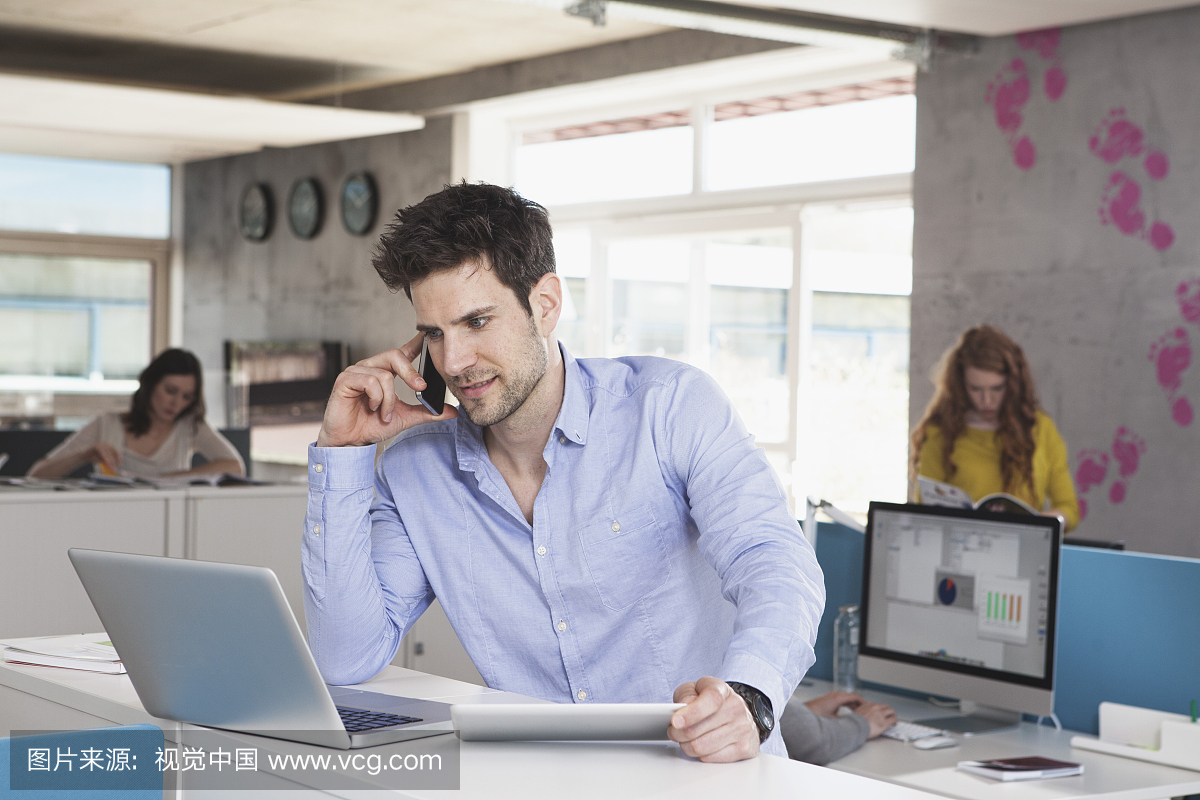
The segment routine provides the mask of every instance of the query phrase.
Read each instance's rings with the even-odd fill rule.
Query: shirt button
[[[611,529],[615,532],[619,532],[621,527],[619,523],[620,522],[614,521],[612,524]]]
[[[582,701],[587,699],[587,693],[583,690],[579,690],[577,694],[578,699]]]
[[[561,444],[566,444],[568,439],[564,436],[560,435],[559,440]]]
[[[313,529],[313,533],[317,535],[321,534],[320,533],[320,526],[318,525],[314,525]]]
[[[317,464],[314,466],[314,470],[318,473],[324,472],[323,471],[323,465],[321,464]]]
[[[560,632],[567,630],[567,625],[565,621],[559,621],[557,627]]]
[[[547,548],[544,546],[539,546],[537,549],[537,554],[540,556],[545,556],[547,552]]]

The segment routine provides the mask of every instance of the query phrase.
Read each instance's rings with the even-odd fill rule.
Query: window
[[[0,155],[0,230],[0,257],[0,426],[74,428],[98,412],[128,408],[128,397],[136,388],[136,378],[155,351],[167,346],[167,283],[169,252],[169,168],[160,165],[126,164]]]
[[[685,118],[683,124],[663,128],[611,133],[588,133],[582,136],[531,142],[517,149],[515,167],[516,189],[548,206],[621,199],[688,194],[692,189],[693,133]],[[599,131],[619,126],[606,122]]]
[[[911,276],[912,209],[908,206],[878,207],[848,205],[808,207],[803,222],[805,248],[802,257],[812,287],[811,344],[806,367],[799,480],[810,495],[825,498],[848,511],[865,512],[871,499],[904,503],[907,490],[908,377]]]
[[[733,102],[690,102],[691,109],[521,132],[512,163],[517,190],[550,208],[560,271],[567,294],[559,339],[577,356],[655,355],[685,361],[708,371],[723,388],[795,502],[806,495],[827,499],[845,510],[864,513],[870,500],[903,501],[906,492],[909,325],[912,212],[909,196],[915,146],[915,104],[912,74]]]
[[[144,238],[165,239],[170,236],[170,170],[167,166],[0,154],[0,229]]]
[[[867,101],[850,91],[833,95],[838,101],[797,110],[780,110],[775,113],[764,112],[759,104],[729,104],[724,119],[718,106],[714,123],[709,126],[705,189],[721,190],[834,180],[876,175],[912,172],[915,155],[915,99],[909,88],[907,93]],[[802,97],[817,93],[799,93]]]

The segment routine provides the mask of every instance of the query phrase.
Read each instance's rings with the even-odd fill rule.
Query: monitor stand
[[[916,720],[919,724],[969,736],[976,734],[992,732],[1017,726],[1021,720],[1021,713],[985,706],[963,701],[962,708],[965,714],[928,719]]]

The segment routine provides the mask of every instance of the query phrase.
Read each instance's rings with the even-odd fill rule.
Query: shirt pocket
[[[604,606],[617,611],[627,608],[666,582],[670,575],[670,565],[660,527],[649,505],[643,505],[622,513],[615,519],[598,521],[582,529],[579,534],[587,567],[595,587]]]

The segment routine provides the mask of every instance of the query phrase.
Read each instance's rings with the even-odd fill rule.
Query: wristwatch
[[[773,731],[775,722],[771,701],[763,692],[751,686],[737,682],[728,682],[728,686],[743,699],[758,729],[760,744],[764,742]]]

